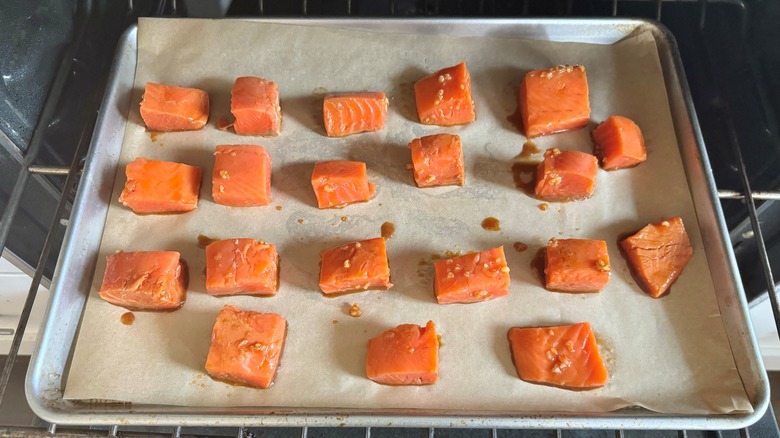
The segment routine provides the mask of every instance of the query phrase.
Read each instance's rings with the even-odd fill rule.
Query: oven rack
[[[0,403],[2,403],[39,287],[45,280],[44,273],[49,256],[57,256],[60,248],[55,248],[56,238],[67,227],[71,203],[76,190],[97,114],[92,115],[82,128],[69,166],[54,166],[37,164],[45,132],[60,101],[60,96],[77,59],[73,56],[85,40],[82,26],[76,30],[74,37],[65,51],[27,148],[21,159],[21,169],[0,220],[0,255],[5,249],[12,223],[17,216],[28,181],[34,174],[60,179],[61,194],[33,273],[29,291],[13,338],[9,352],[0,376]],[[756,191],[752,189],[746,164],[743,158],[739,136],[733,120],[733,110],[724,98],[711,104],[724,121],[728,141],[742,190],[718,189],[718,195],[722,203],[741,202],[745,205],[772,310],[776,331],[780,335],[780,304],[776,295],[776,286],[756,203],[780,201],[780,191]],[[0,437],[31,437],[154,436],[178,438],[185,436],[234,436],[238,438],[252,438],[256,436],[277,436],[270,429],[237,427],[203,428],[190,428],[178,426],[149,428],[113,426],[109,427],[58,428],[56,424],[48,424],[39,420],[39,425],[30,427],[0,426]],[[452,15],[465,16],[464,0],[459,0],[453,13],[450,2],[438,0],[387,0],[385,16],[400,17]],[[349,436],[371,438],[372,428],[357,428],[339,429],[332,435],[324,428],[276,428],[279,436],[338,436],[349,431]],[[707,10],[710,3],[728,3],[736,6],[740,12],[740,31],[745,32],[747,28],[747,4],[742,0],[682,0],[698,4],[698,33],[703,33],[706,27]],[[762,436],[779,436],[772,408],[756,425],[738,431],[739,437]],[[620,3],[648,3],[655,12],[650,16],[661,22],[664,3],[681,0],[603,0],[598,2],[608,7],[611,17],[620,16]],[[326,0],[299,0],[298,5],[288,4],[296,16],[313,16]],[[181,16],[177,0],[156,0],[155,16]],[[461,436],[525,436],[521,430],[506,431],[494,429],[471,429],[474,434]],[[475,16],[491,16],[498,0],[477,0],[477,11],[469,11]],[[268,6],[279,3],[272,0],[256,0],[254,16],[269,16],[275,13]],[[723,436],[723,432],[690,431],[681,430],[670,433],[679,437],[698,436]],[[342,15],[352,17],[360,0],[343,0]],[[574,0],[556,1],[562,15],[573,16]],[[415,429],[417,436],[433,437],[448,434],[439,429]],[[759,94],[763,94],[754,63],[750,62],[749,72]],[[720,89],[727,85],[719,68],[710,68]],[[136,0],[126,0],[127,16],[136,16]],[[529,16],[530,0],[519,0],[521,16]],[[605,436],[612,434],[617,438],[631,435],[631,431],[603,431]],[[567,433],[560,429],[547,431],[549,436],[562,437]],[[712,48],[707,46],[709,50],[703,56],[714,66]],[[384,435],[382,429],[373,428],[375,436]],[[760,107],[768,121],[767,105]],[[534,431],[535,436],[546,431]]]

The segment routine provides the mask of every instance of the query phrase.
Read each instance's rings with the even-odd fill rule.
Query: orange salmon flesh
[[[355,93],[332,94],[325,96],[323,103],[323,114],[325,130],[329,137],[340,137],[363,132],[380,130],[384,127],[389,101],[383,92],[361,92]]]
[[[216,204],[239,207],[258,206],[267,206],[271,201],[271,158],[267,151],[261,146],[255,145],[220,145],[216,147],[214,168],[212,175],[212,196]]]
[[[321,252],[321,268],[319,286],[325,295],[346,292],[366,290],[370,288],[383,288],[388,289],[393,286],[390,280],[390,271],[387,257],[385,239],[382,237],[345,244]]]
[[[550,291],[565,292],[598,292],[608,283],[611,269],[606,242],[599,240],[573,239],[557,239],[553,238],[548,241],[545,257],[545,288]]]
[[[276,294],[278,286],[279,258],[275,245],[247,238],[219,240],[210,244],[206,247],[206,290],[211,295],[219,296],[240,294],[272,296]]]
[[[205,91],[193,88],[185,88],[168,85],[162,85],[147,81],[140,108],[142,118],[149,131],[179,131],[200,129],[207,123],[209,115],[209,97]]]
[[[378,336],[369,340],[366,364],[366,374],[368,378],[378,383],[389,385],[424,385],[436,383],[438,376],[438,354],[439,344],[435,326],[432,321],[428,321],[424,328],[413,324],[403,324],[384,332]]]
[[[434,289],[436,298],[439,304],[460,303],[470,303],[489,300],[508,295],[510,280],[509,271],[502,246],[477,253],[473,253],[439,261],[434,264],[435,275],[434,280]]]
[[[275,82],[255,77],[238,77],[235,82],[231,94],[231,112],[235,118],[232,126],[236,134],[243,135],[266,136],[278,136],[281,131],[282,115],[278,88]]]
[[[416,82],[414,88],[417,110],[420,122],[427,125],[449,126],[466,124],[474,121],[476,116],[471,93],[471,84],[470,75],[464,62],[460,64],[440,70]]]
[[[138,214],[173,213],[190,211],[197,208],[202,172],[200,168],[184,164],[164,161],[150,160],[143,158],[137,158],[126,166],[127,181],[118,201]]]
[[[458,185],[463,186],[465,181],[464,158],[460,136],[447,134],[436,134],[412,140],[409,144],[411,150],[414,178],[418,187],[429,187],[449,185]]]
[[[630,119],[620,116],[611,116],[592,131],[592,137],[594,141],[594,154],[598,157],[603,169],[608,170],[613,170],[633,167],[645,161],[647,157],[645,143],[640,128]]]
[[[530,138],[583,127],[589,123],[590,117],[590,112],[587,77],[583,66],[559,66],[547,69],[532,71],[526,74],[520,85],[518,102],[522,122],[526,136]]]
[[[108,256],[106,269],[99,293],[100,297],[112,304],[134,310],[166,310],[177,309],[183,305],[186,297],[187,277],[187,271],[181,260],[179,252],[169,251],[142,251],[140,252],[119,252]]]
[[[315,163],[311,183],[320,209],[338,207],[342,207],[352,203],[369,201],[374,196],[376,188],[374,184],[369,182],[365,163],[352,161],[327,161]]]
[[[536,197],[552,202],[559,201],[579,200],[589,198],[595,190],[596,177],[598,172],[598,162],[596,156],[578,151],[562,151],[556,148],[552,148],[545,151],[543,162],[538,165],[534,192]]]

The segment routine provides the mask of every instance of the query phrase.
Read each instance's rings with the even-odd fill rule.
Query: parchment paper
[[[735,367],[722,323],[676,141],[655,42],[648,32],[610,46],[490,38],[398,35],[241,21],[140,19],[138,33],[138,68],[121,158],[95,274],[68,377],[64,398],[196,406],[242,406],[440,409],[474,411],[608,411],[636,404],[658,412],[682,414],[721,413],[752,410]],[[644,131],[649,160],[633,170],[599,173],[595,196],[585,201],[550,205],[548,211],[514,187],[510,166],[525,140],[506,119],[516,108],[516,89],[524,72],[560,64],[586,65],[594,122],[618,113],[634,119]],[[611,376],[605,387],[584,393],[521,382],[513,369],[506,334],[509,327],[574,323],[589,320],[595,330]],[[289,322],[289,333],[275,385],[266,391],[231,386],[210,379],[204,369],[213,322],[224,303],[258,311],[281,313]],[[190,286],[185,307],[173,313],[137,313],[134,325],[119,323],[124,310],[100,299],[97,293],[105,268],[105,257],[118,250],[177,250],[190,265]],[[205,294],[204,251],[196,246],[199,233],[214,238],[253,237],[277,244],[281,257],[281,288],[274,298],[237,297],[217,298]],[[439,383],[422,387],[389,387],[376,384],[363,377],[367,340],[400,323],[422,323],[435,320],[442,337]],[[694,256],[668,296],[657,301],[644,294],[633,281],[617,246],[618,236],[675,214],[683,217],[694,247]],[[189,163],[205,169],[198,210],[184,215],[137,216],[116,201],[125,181],[124,165],[138,156]],[[471,305],[437,305],[433,296],[431,254],[449,251],[477,251],[504,244],[512,276],[510,296]],[[388,250],[394,288],[329,299],[318,291],[319,251],[346,242],[378,236],[385,221],[396,225]],[[545,292],[530,266],[531,258],[552,237],[574,237],[607,240],[613,269],[611,280],[601,293],[580,295]],[[213,204],[210,178],[216,144],[262,144],[273,157],[273,202],[268,207],[230,208]],[[424,74],[465,60],[471,73],[478,121],[462,127],[442,128],[417,124],[411,85]],[[210,123],[201,131],[160,134],[155,142],[144,128],[137,108],[145,81],[207,89],[212,106]],[[244,137],[215,129],[216,120],[229,115],[230,91],[235,78],[246,74],[279,82],[284,120],[279,138]],[[322,92],[384,90],[391,100],[386,126],[383,131],[333,139],[325,137],[321,117]],[[457,133],[463,140],[467,175],[465,187],[415,188],[407,145],[412,138],[439,132]],[[346,159],[365,161],[379,192],[374,200],[337,210],[317,210],[309,178],[315,160]],[[540,148],[591,150],[588,128],[535,140]],[[489,215],[501,220],[501,232],[486,231],[479,225]],[[347,315],[350,304],[358,303],[364,313],[359,319]],[[530,245],[524,253],[511,248],[516,240]]]

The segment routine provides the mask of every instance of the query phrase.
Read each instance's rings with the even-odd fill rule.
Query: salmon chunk
[[[287,323],[283,317],[274,313],[262,313],[242,310],[230,305],[225,305],[220,312],[213,328],[211,344],[208,354],[205,367],[210,376],[219,381],[257,388],[267,388],[271,386],[280,363],[286,335]]]
[[[561,151],[555,147],[545,151],[543,162],[538,165],[536,181],[534,192],[538,198],[550,201],[561,201],[585,199],[590,197],[594,192],[598,166],[597,158],[593,155],[577,151]]]
[[[100,297],[115,305],[138,311],[147,310],[165,310],[176,309],[182,306],[185,300],[188,276],[186,266],[180,258],[180,253],[172,251],[142,251],[140,252],[118,252],[107,257],[107,264],[105,274],[99,292]]]
[[[589,323],[585,322],[576,324],[552,327],[511,328],[508,333],[512,357],[519,378],[530,383],[551,385],[566,389],[579,390],[593,389],[604,385],[608,378],[608,372],[601,357],[596,340]]]
[[[312,179],[312,185],[320,209],[345,206],[352,203],[369,201],[375,195],[375,185],[368,181],[365,163],[350,161],[327,161],[315,163]]]
[[[545,286],[547,290],[561,292],[598,292],[606,285],[610,277],[610,262],[605,241],[599,240],[573,239],[557,239],[553,238],[548,241],[545,257]]]
[[[179,163],[138,158],[126,166],[127,181],[118,201],[138,214],[173,213],[190,211],[197,208],[202,173],[200,168]]]
[[[410,144],[415,181],[418,187],[427,187],[449,185],[458,185],[463,186],[465,181],[464,160],[460,136],[447,134],[437,134],[415,139]]]
[[[675,217],[660,222],[648,225],[635,234],[621,241],[621,245],[627,256],[630,268],[639,280],[640,285],[652,298],[658,298],[667,293],[670,287],[677,279],[693,255],[693,249],[681,218]]]
[[[380,130],[384,127],[388,105],[388,100],[383,92],[361,92],[357,93],[330,94],[325,96],[323,104],[323,114],[325,130],[329,137],[340,137],[363,132]]]
[[[271,158],[267,151],[261,146],[255,145],[218,145],[215,154],[215,163],[212,176],[212,195],[214,202],[221,205],[242,207],[251,206],[264,206],[269,204],[271,200]]]
[[[646,160],[646,152],[645,143],[640,128],[630,119],[620,116],[612,116],[600,124],[593,130],[592,135],[595,144],[594,153],[605,170],[613,170],[633,167]]]
[[[584,66],[558,66],[548,69],[532,71],[526,74],[520,85],[519,98],[519,106],[522,122],[526,136],[530,138],[583,127],[589,123],[590,113],[587,78]]]
[[[390,280],[390,273],[386,250],[386,246],[384,237],[370,239],[346,244],[330,249],[321,252],[321,269],[319,285],[324,294],[330,294],[359,291],[371,288],[381,288],[388,289],[393,286]]]
[[[281,128],[282,117],[278,87],[275,82],[256,77],[238,77],[235,82],[231,95],[231,112],[235,118],[233,125],[236,134],[243,135],[266,136],[279,136]]]
[[[471,85],[470,76],[465,63],[461,63],[456,66],[445,68],[419,80],[414,86],[416,105],[419,118],[422,124],[431,125],[448,126],[465,124],[475,121],[474,103],[471,94]]]
[[[369,340],[366,364],[366,374],[368,378],[378,383],[388,385],[424,385],[436,383],[438,376],[438,355],[439,343],[434,323],[429,320],[424,328],[413,324],[403,324],[382,333],[378,336]]]
[[[244,294],[272,296],[276,294],[278,287],[279,259],[275,245],[247,238],[219,240],[210,244],[206,247],[206,289],[209,294],[218,296]]]
[[[209,96],[204,90],[157,84],[147,81],[140,108],[142,119],[149,130],[158,131],[172,131],[195,130],[200,129],[207,123],[209,115]]]
[[[435,295],[439,304],[458,303],[470,303],[488,300],[507,295],[509,291],[510,278],[503,247],[498,247],[477,253],[472,253],[436,262],[434,266],[435,271],[434,286]]]

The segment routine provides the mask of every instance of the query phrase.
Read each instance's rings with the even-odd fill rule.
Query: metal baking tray
[[[744,427],[760,419],[769,403],[769,386],[749,319],[748,309],[710,167],[674,37],[661,25],[652,21],[636,19],[429,19],[403,20],[286,19],[257,21],[339,27],[383,32],[485,36],[608,44],[643,31],[651,31],[657,44],[677,139],[696,211],[723,321],[739,373],[754,409],[752,413],[674,416],[636,408],[601,414],[530,412],[517,415],[490,413],[464,413],[430,410],[350,410],[298,408],[281,410],[259,407],[220,408],[72,402],[63,399],[63,389],[76,335],[88,295],[111,196],[124,134],[136,67],[137,27],[130,27],[120,40],[73,209],[68,230],[52,284],[46,315],[26,378],[27,399],[34,412],[47,421],[60,424],[116,425],[121,424],[211,426],[326,426],[556,428],[613,429],[728,429]]]

